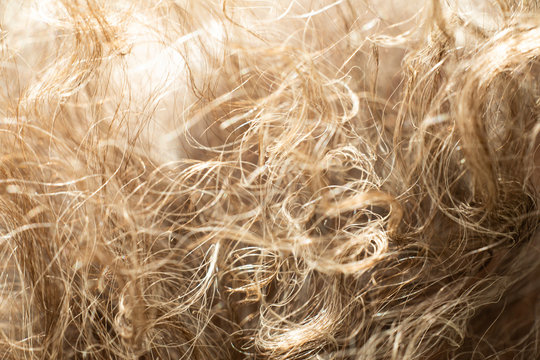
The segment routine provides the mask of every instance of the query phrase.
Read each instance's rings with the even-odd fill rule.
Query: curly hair
[[[536,0],[208,0],[4,0],[0,8],[0,359],[335,359],[380,360],[445,359],[540,359],[540,85],[540,3]]]

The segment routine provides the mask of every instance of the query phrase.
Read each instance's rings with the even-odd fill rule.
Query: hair
[[[533,0],[394,0],[224,0],[200,1],[178,0],[13,0],[0,2],[0,358],[14,359],[540,359],[540,150],[540,2]]]

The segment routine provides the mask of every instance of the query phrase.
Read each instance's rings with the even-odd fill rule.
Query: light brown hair
[[[343,0],[255,1],[38,0],[0,3],[0,358],[10,359],[539,359],[539,173],[538,166],[540,18],[539,3],[530,0],[426,1]]]

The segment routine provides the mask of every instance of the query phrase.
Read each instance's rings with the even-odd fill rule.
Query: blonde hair
[[[527,359],[539,358],[539,174],[538,170],[540,15],[536,0],[425,1],[341,0],[255,1],[37,0],[0,3],[0,267],[0,357],[7,359]]]

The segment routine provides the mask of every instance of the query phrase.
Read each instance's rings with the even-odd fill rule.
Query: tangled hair
[[[2,0],[0,6],[0,359],[408,359],[540,359],[540,150],[540,3],[536,0],[293,0],[160,0]]]

